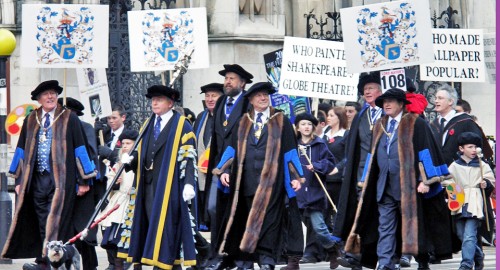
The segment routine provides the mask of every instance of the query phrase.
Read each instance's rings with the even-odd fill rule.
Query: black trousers
[[[54,196],[55,186],[54,182],[53,177],[49,172],[45,171],[42,173],[34,172],[31,181],[30,192],[33,198],[34,208],[38,223],[40,234],[41,241],[43,242],[45,238],[46,234],[46,228],[47,218],[49,214],[53,197]]]
[[[81,256],[81,260],[83,268],[83,270],[94,270],[97,268],[98,264],[97,253],[96,255],[95,247],[87,242],[79,240],[75,242],[75,246],[79,252]]]

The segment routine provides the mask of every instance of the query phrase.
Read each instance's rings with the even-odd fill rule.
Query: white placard
[[[426,81],[466,82],[485,82],[485,76],[484,50],[483,37],[483,29],[432,29],[433,38],[435,63],[420,65],[420,79]]]
[[[80,101],[85,107],[82,118],[85,122],[94,123],[95,119],[106,117],[112,114],[112,110],[106,73],[105,69],[97,69],[88,68],[84,69],[76,69],[78,83],[80,95]]]
[[[359,75],[347,73],[344,48],[344,43],[340,42],[317,40],[293,37],[285,37],[284,41],[283,58],[279,88],[279,93],[286,95],[312,97],[336,100],[353,101],[357,101],[357,87]]]
[[[133,11],[128,12],[130,47],[131,71],[135,72],[148,71],[156,71],[173,70],[177,61],[194,49],[189,66],[190,69],[203,68],[209,68],[209,60],[208,41],[206,8],[190,8],[188,9],[171,9],[155,10]]]
[[[403,69],[396,69],[392,70],[380,71],[381,82],[382,92],[384,92],[388,90],[393,88],[397,88],[402,90],[407,91],[406,83],[405,70]]]
[[[406,0],[404,1],[397,1],[340,9],[347,60],[347,68],[350,73],[390,69],[433,62],[432,49],[430,12],[428,0]]]
[[[22,4],[22,22],[21,67],[42,68],[108,68],[109,15],[109,5],[84,5],[62,4]]]
[[[495,84],[496,82],[496,38],[495,33],[485,33],[484,36],[484,57],[486,69],[490,79],[490,83]]]

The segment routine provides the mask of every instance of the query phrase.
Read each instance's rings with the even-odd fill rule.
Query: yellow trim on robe
[[[188,140],[192,138],[193,139],[194,139],[196,143],[196,137],[194,133],[195,132],[190,132],[182,136],[182,144],[185,144]]]
[[[177,161],[177,156],[179,147],[179,143],[185,121],[185,117],[181,116],[179,120],[176,132],[174,139],[174,143],[171,154],[169,168],[175,168]],[[171,193],[171,186],[175,170],[168,170],[166,188],[165,187],[163,202],[159,219],[160,221],[166,219],[167,211],[169,202],[169,198]],[[155,242],[155,247],[153,253],[153,260],[159,263],[158,261],[162,237],[163,232],[165,223],[163,222],[159,222]]]

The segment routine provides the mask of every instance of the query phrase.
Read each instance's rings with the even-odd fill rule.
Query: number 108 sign
[[[384,92],[390,89],[394,88],[398,88],[407,92],[405,74],[405,70],[403,69],[395,69],[393,70],[382,71],[380,72],[381,82],[382,92]]]

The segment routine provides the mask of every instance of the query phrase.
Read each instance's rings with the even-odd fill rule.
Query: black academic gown
[[[224,95],[219,98],[214,109],[215,115],[210,150],[209,164],[206,177],[206,193],[209,193],[211,182],[213,176],[212,171],[220,160],[223,153],[227,146],[231,144],[231,136],[237,133],[237,124],[241,118],[242,115],[248,111],[249,107],[248,99],[243,96],[245,92],[243,92],[234,107],[227,121],[227,125],[223,126],[226,120],[225,113],[225,106],[228,96]],[[217,192],[217,198],[216,215],[215,220],[216,224],[210,224],[211,238],[212,247],[215,252],[215,247],[219,245],[217,242],[218,236],[221,232],[221,221],[224,215],[225,208],[228,202],[228,194],[229,190],[223,188],[221,184]],[[212,200],[215,198],[207,198],[206,205],[208,205],[208,200]]]

